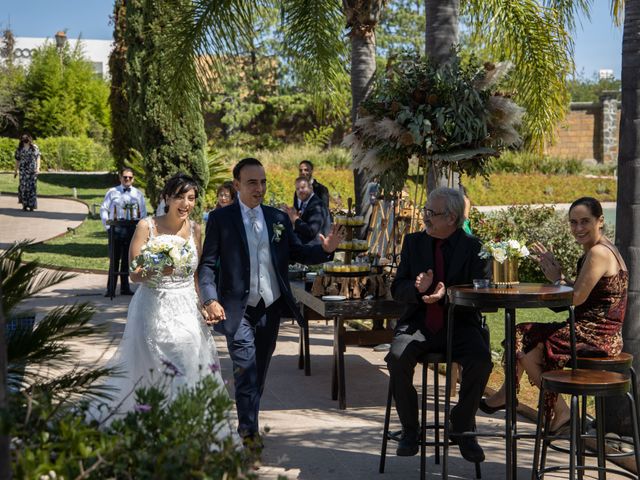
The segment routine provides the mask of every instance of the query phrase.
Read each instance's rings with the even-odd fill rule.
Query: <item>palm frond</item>
[[[587,20],[591,19],[590,11],[592,4],[592,0],[545,0],[544,5],[547,7],[556,11],[559,21],[566,26],[567,30],[572,32],[575,31],[576,24],[576,20],[582,16]]]
[[[225,181],[229,180],[230,174],[229,169],[224,161],[225,157],[224,154],[212,149],[207,154],[207,163],[209,174],[209,181],[207,185],[206,192],[207,195],[215,195],[218,187]]]
[[[513,90],[517,103],[525,108],[527,112],[523,120],[526,142],[530,148],[540,151],[552,137],[557,124],[565,115],[569,99],[565,79],[573,69],[573,61],[571,55],[571,41],[561,18],[554,9],[543,7],[535,0],[523,0],[516,2],[509,0],[485,0],[466,3],[465,12],[470,20],[475,38],[498,60],[510,60],[514,65],[509,85]]]
[[[75,274],[60,271],[46,270],[41,267],[38,261],[23,263],[22,258],[23,249],[32,242],[24,241],[15,243],[6,250],[0,252],[0,277],[2,281],[2,290],[3,294],[1,306],[6,316],[10,317],[13,309],[20,301],[58,283],[74,277]]]
[[[130,148],[128,158],[124,162],[124,166],[128,168],[132,169],[136,180],[136,187],[146,192],[147,188],[147,177],[144,165],[144,157],[139,151],[134,148]]]
[[[162,65],[164,90],[169,93],[169,103],[173,106],[185,105],[198,108],[186,108],[185,111],[199,111],[199,105],[202,94],[206,89],[224,69],[230,58],[242,51],[247,42],[255,9],[259,7],[259,2],[248,0],[171,0],[174,15],[166,31],[167,37],[166,48],[158,53]]]
[[[282,0],[284,39],[288,52],[301,79],[317,95],[324,93],[341,90],[340,86],[346,80],[346,71],[345,67],[347,55],[346,45],[343,39],[344,17],[341,3],[337,0]]]
[[[105,400],[113,398],[112,394],[116,393],[117,388],[97,382],[102,378],[108,376],[117,376],[121,374],[120,370],[116,368],[76,367],[62,375],[53,378],[41,377],[29,384],[28,391],[34,391],[38,390],[50,392],[53,398],[69,400],[79,400],[100,399]],[[18,383],[14,383],[14,387],[23,388],[26,386],[24,381]]]

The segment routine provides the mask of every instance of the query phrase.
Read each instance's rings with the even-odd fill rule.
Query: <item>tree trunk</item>
[[[6,321],[2,305],[2,285],[1,287],[2,278],[0,278],[0,479],[11,479],[10,450],[10,443],[7,407],[8,407],[7,376],[7,366],[8,368],[6,333]]]
[[[446,63],[450,59],[452,47],[458,43],[458,33],[460,2],[459,0],[425,0],[425,14],[426,18],[425,33],[425,55],[438,64]],[[429,168],[427,183],[427,191],[429,192],[439,186],[447,186],[447,180],[443,175],[437,175],[434,169]],[[457,183],[457,174],[455,174],[454,185]]]
[[[624,350],[634,355],[634,368],[640,372],[640,106],[638,99],[640,92],[640,23],[640,0],[627,0],[625,4],[624,25],[622,45],[622,61],[621,78],[622,100],[618,164],[618,177],[616,223],[616,243],[627,265],[630,275],[626,315],[623,327]],[[607,409],[608,416],[607,421],[612,430],[619,432],[630,432],[630,417],[627,413],[626,405],[618,404]]]
[[[351,120],[353,126],[357,118],[359,104],[365,99],[371,88],[376,70],[376,50],[375,34],[373,29],[369,30],[353,29],[351,36],[351,89],[352,97]],[[354,168],[354,180],[355,200],[356,212],[364,214],[365,204],[364,193],[367,186],[366,179],[364,173]]]

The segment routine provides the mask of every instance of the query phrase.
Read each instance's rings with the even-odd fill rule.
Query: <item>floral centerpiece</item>
[[[353,132],[344,139],[343,144],[351,149],[354,167],[365,172],[370,179],[376,178],[386,192],[401,191],[407,177],[410,159],[417,159],[426,180],[427,168],[435,167],[441,173],[446,166],[449,173],[456,171],[472,176],[486,173],[486,163],[490,157],[498,156],[502,148],[520,143],[521,139],[516,127],[521,121],[524,110],[513,102],[509,96],[497,91],[495,87],[511,67],[508,63],[482,64],[473,59],[464,62],[455,56],[445,65],[437,65],[424,58],[406,54],[391,58],[386,70],[379,75],[370,95],[360,105]]]
[[[174,236],[171,237],[152,237],[141,249],[141,253],[132,260],[131,265],[131,270],[135,270],[141,266],[145,276],[153,276],[160,277],[163,270],[167,267],[173,267],[176,274],[189,275],[193,273],[192,262],[194,253],[189,242]]]
[[[491,241],[484,243],[479,254],[482,259],[493,258],[492,270],[493,272],[493,281],[496,286],[511,286],[519,283],[518,272],[519,259],[528,257],[530,253],[528,249],[524,243],[514,239],[499,241]]]

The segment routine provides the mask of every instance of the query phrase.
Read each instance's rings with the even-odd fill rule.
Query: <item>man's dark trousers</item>
[[[114,272],[125,272],[120,275],[121,285],[121,291],[125,292],[130,290],[129,281],[129,249],[132,238],[135,232],[135,226],[111,226],[110,229],[113,229],[113,237],[110,232],[108,235],[109,241],[109,250],[113,256]],[[115,294],[115,290],[117,281],[117,275],[109,275],[107,289],[107,293]]]
[[[424,326],[418,326],[415,321],[397,327],[390,351],[386,358],[392,381],[392,390],[398,414],[404,431],[408,434],[417,436],[419,432],[417,391],[413,385],[413,377],[416,364],[426,352],[445,352],[446,340],[446,330],[442,329],[435,335],[428,332]],[[459,322],[454,329],[452,349],[452,360],[462,365],[462,376],[458,403],[451,411],[451,432],[472,431],[476,411],[483,394],[483,389],[488,379],[492,369],[490,349],[486,333],[481,326],[466,322]]]
[[[242,437],[251,437],[259,433],[258,416],[261,398],[264,388],[268,367],[275,347],[279,329],[280,315],[280,298],[267,308],[262,298],[255,307],[247,306],[243,319],[233,337],[227,335],[227,343],[230,356],[233,362],[233,369],[235,384],[235,395],[239,422],[238,431]]]

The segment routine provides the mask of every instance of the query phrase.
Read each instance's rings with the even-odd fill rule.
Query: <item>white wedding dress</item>
[[[114,390],[109,394],[114,398],[108,402],[109,410],[117,408],[117,412],[108,419],[105,424],[135,408],[135,397],[134,390],[142,386],[164,386],[169,399],[174,399],[181,388],[193,386],[206,375],[214,375],[223,390],[224,385],[220,372],[220,365],[214,340],[201,315],[194,282],[194,273],[199,263],[193,233],[192,222],[190,239],[185,241],[182,237],[171,235],[161,235],[189,243],[193,253],[189,272],[176,270],[172,276],[162,276],[157,279],[140,284],[130,302],[125,330],[116,352],[107,365],[120,369],[122,375],[108,378],[106,385]],[[105,416],[105,409],[98,413],[93,405],[89,412],[90,416],[99,420]],[[157,232],[152,216],[147,219],[151,239]],[[225,427],[226,434],[232,434]]]

